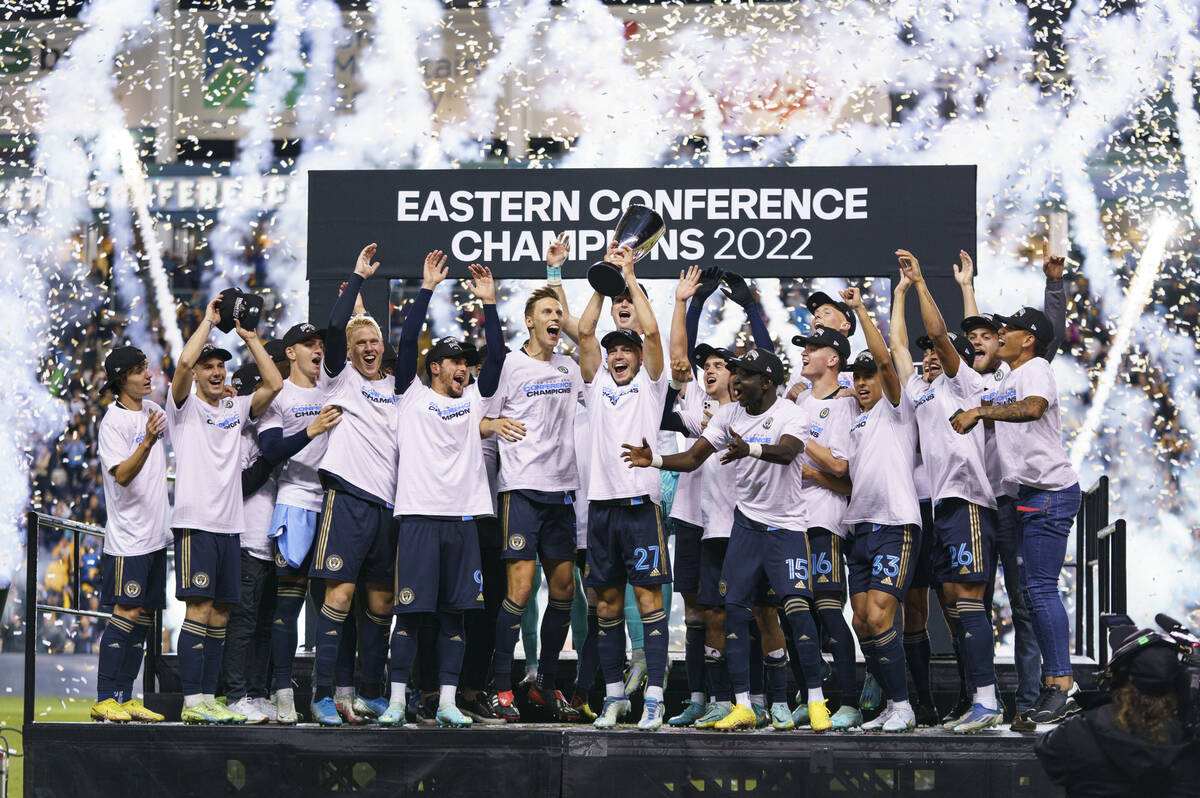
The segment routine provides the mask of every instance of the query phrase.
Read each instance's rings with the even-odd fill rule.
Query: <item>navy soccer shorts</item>
[[[922,522],[920,534],[920,542],[913,574],[910,585],[910,589],[926,589],[941,582],[934,568],[936,560],[934,526],[933,504],[931,500],[921,500],[919,504]]]
[[[626,583],[639,586],[649,586],[672,582],[671,563],[659,506],[646,497],[637,499],[606,502],[590,502],[588,509],[588,530],[587,567],[584,579],[585,586],[598,588],[620,586]]]
[[[314,544],[310,577],[353,583],[361,580],[368,584],[389,585],[393,584],[396,547],[396,523],[388,507],[335,489],[327,489]]]
[[[101,577],[101,606],[107,607],[116,605],[154,609],[165,609],[166,593],[166,548],[157,551],[139,555],[126,556],[102,554],[100,565]]]
[[[695,595],[699,593],[701,572],[701,539],[704,531],[701,527],[675,519],[675,543],[673,563],[674,577],[673,590],[678,593]]]
[[[815,526],[807,531],[811,554],[812,586],[814,593],[828,593],[843,594],[846,589],[845,541],[834,532]]]
[[[576,542],[576,522],[574,505],[570,503],[552,503],[536,501],[524,492],[515,490],[501,493],[499,497],[499,506],[504,545],[501,556],[506,560],[532,560],[540,558],[544,562],[550,560],[571,561],[575,558]]]
[[[723,607],[725,603],[724,588],[722,573],[730,538],[721,537],[702,540],[700,544],[700,584],[697,596],[697,604],[712,607]]]
[[[902,601],[911,584],[914,568],[914,557],[920,546],[920,531],[916,525],[881,525],[864,522],[855,525],[848,553],[849,586],[851,595],[874,590],[885,592],[895,596]]]
[[[220,604],[239,604],[241,599],[241,551],[239,534],[220,534],[202,530],[174,529],[175,543],[176,597],[181,600],[188,598],[206,598]]]
[[[935,576],[939,582],[972,583],[989,581],[991,566],[996,537],[997,519],[996,511],[958,498],[948,498],[938,502],[933,527],[933,559]]]
[[[473,519],[418,516],[405,516],[400,520],[395,565],[394,596],[394,612],[398,614],[483,609],[484,604],[481,562],[476,524]]]
[[[724,588],[725,604],[746,607],[777,604],[793,596],[812,598],[810,566],[811,558],[808,537],[804,530],[789,530],[762,524],[746,517],[739,509],[735,509],[734,520],[724,562],[721,582]]]

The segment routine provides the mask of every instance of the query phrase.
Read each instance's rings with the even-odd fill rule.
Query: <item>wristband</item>
[[[546,270],[548,284],[556,286],[561,284],[561,266],[550,266],[548,265]]]
[[[749,452],[749,456],[757,459],[761,459],[763,453],[762,448],[762,444],[758,443],[748,443]]]
[[[650,467],[654,468],[661,469],[663,464],[663,459],[662,455],[658,454],[654,454],[651,459]]]

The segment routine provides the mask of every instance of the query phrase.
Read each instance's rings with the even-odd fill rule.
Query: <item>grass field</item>
[[[22,788],[23,770],[23,740],[19,733],[22,726],[23,710],[23,698],[19,696],[0,696],[0,734],[11,753],[8,777],[8,795],[12,798],[20,798],[23,794]],[[44,697],[35,701],[36,720],[41,721],[68,722],[90,722],[89,715],[92,699]]]

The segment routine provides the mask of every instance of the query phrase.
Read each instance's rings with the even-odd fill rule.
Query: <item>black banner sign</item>
[[[776,277],[859,276],[894,272],[896,248],[907,248],[923,256],[923,269],[932,276],[949,274],[960,248],[975,256],[975,166],[864,166],[768,168],[315,171],[309,174],[308,278],[333,279],[346,275],[363,244],[378,242],[382,277],[419,278],[424,253],[437,248],[448,252],[452,263],[481,262],[496,268],[498,277],[543,278],[544,253],[550,241],[563,231],[571,237],[571,256],[563,271],[564,278],[585,277],[587,266],[601,258],[617,219],[628,204],[650,205],[664,217],[667,230],[653,251],[637,265],[639,277],[676,277],[680,269],[693,264],[725,266],[749,276]]]

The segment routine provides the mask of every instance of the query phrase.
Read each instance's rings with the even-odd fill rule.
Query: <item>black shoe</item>
[[[1034,704],[1025,714],[1025,718],[1035,724],[1052,724],[1060,722],[1069,716],[1080,711],[1080,707],[1075,700],[1057,685],[1044,685],[1041,690],[1038,699]]]
[[[973,702],[971,698],[960,694],[957,702],[948,714],[942,718],[942,723],[946,724],[957,720],[971,710]]]
[[[416,714],[417,723],[421,725],[436,725],[437,721],[436,719],[439,703],[439,696],[437,693],[422,697],[419,708]]]
[[[461,693],[457,696],[456,701],[457,705],[462,712],[471,718],[474,722],[489,725],[503,724],[505,721],[497,716],[488,695],[480,690],[473,699],[467,699]]]
[[[569,723],[578,723],[582,721],[582,716],[579,710],[571,706],[562,693],[556,690],[549,694],[535,684],[529,687],[526,697],[529,704],[540,709],[558,722]]]
[[[500,693],[492,692],[488,693],[488,701],[496,717],[507,723],[516,723],[521,721],[521,716],[516,704],[515,694],[511,691]]]
[[[938,712],[934,706],[928,705],[921,703],[915,703],[913,707],[917,725],[927,727],[940,725]]]

